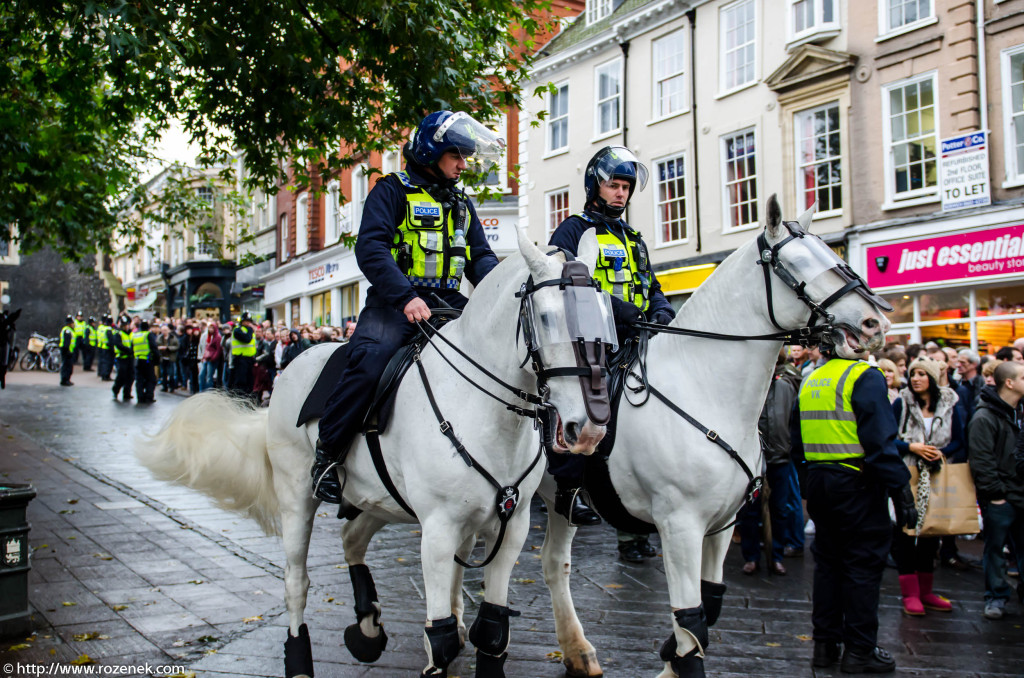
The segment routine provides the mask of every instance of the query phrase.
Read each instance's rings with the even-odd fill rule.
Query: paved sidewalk
[[[263,536],[254,524],[214,508],[204,496],[152,480],[131,455],[129,444],[141,431],[154,429],[181,400],[161,396],[152,407],[112,402],[93,375],[75,375],[76,387],[63,389],[52,383],[27,383],[15,372],[12,385],[0,394],[0,473],[8,482],[31,482],[40,494],[29,507],[33,556],[30,591],[37,631],[33,636],[0,644],[0,667],[9,662],[64,664],[85,655],[102,665],[184,665],[186,677],[282,676],[285,627],[280,539]],[[417,675],[424,662],[422,643],[423,606],[417,526],[389,526],[374,540],[368,560],[376,579],[390,641],[382,659],[372,667],[357,663],[342,645],[343,628],[354,621],[350,587],[340,548],[339,524],[325,509],[317,517],[309,556],[311,587],[307,615],[319,677]],[[608,676],[654,676],[662,669],[656,651],[671,629],[664,574],[660,558],[635,567],[616,560],[614,530],[604,526],[581,529],[574,547],[573,593],[582,621]],[[880,642],[896,654],[900,675],[1018,677],[1024,657],[1022,619],[1015,604],[1010,618],[995,623],[982,619],[981,572],[938,571],[936,588],[955,600],[954,613],[913,619],[901,616],[895,572],[889,570],[883,585]],[[721,621],[712,632],[707,667],[710,676],[831,676],[839,673],[809,669],[811,559],[787,559],[788,577],[741,576],[738,549],[732,548],[726,564],[729,589]],[[539,555],[545,517],[533,506],[533,528],[513,576],[510,601],[524,616],[512,620],[512,642],[506,672],[511,677],[543,678],[565,675],[558,660],[548,593],[541,579]],[[482,572],[466,575],[467,621],[474,619],[482,594]],[[452,664],[451,676],[469,677],[475,669],[471,649]],[[976,554],[979,542],[962,542],[963,550]]]

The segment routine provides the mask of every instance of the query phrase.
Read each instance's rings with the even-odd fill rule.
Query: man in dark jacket
[[[968,428],[968,459],[982,512],[985,529],[983,564],[985,579],[985,618],[1001,619],[1011,590],[1006,578],[1006,564],[1002,551],[1009,536],[1016,546],[1018,568],[1024,568],[1024,498],[1024,481],[1019,473],[1015,451],[1019,429],[1013,411],[1024,395],[1024,364],[1008,361],[996,368],[994,375],[996,386],[982,389],[978,409]],[[1024,597],[1024,587],[1018,585],[1018,597]]]
[[[361,427],[381,374],[395,352],[419,333],[416,324],[431,317],[431,309],[446,305],[462,309],[468,299],[458,291],[464,273],[475,287],[498,263],[471,202],[457,185],[470,155],[481,161],[497,160],[504,149],[504,140],[466,114],[440,110],[425,117],[405,150],[406,170],[380,178],[366,198],[355,251],[357,263],[371,285],[356,330],[349,343],[348,364],[328,402],[320,422],[316,459],[311,472],[315,496],[330,503],[341,503],[341,487],[335,468]]]
[[[134,365],[134,355],[131,334],[131,319],[126,316],[120,316],[118,323],[118,330],[112,334],[111,342],[117,364],[117,373],[112,389],[114,401],[118,399],[119,393],[123,393],[123,398],[125,402],[131,399],[131,388],[135,378]]]

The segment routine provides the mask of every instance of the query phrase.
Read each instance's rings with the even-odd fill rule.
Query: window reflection
[[[920,295],[920,317],[922,321],[928,320],[957,319],[967,317],[969,313],[969,290],[961,291],[937,292]]]

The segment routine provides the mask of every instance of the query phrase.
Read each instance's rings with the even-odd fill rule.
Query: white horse
[[[341,473],[345,499],[363,512],[342,527],[344,554],[353,583],[358,623],[345,630],[345,643],[359,661],[376,661],[386,644],[375,587],[364,557],[371,537],[387,523],[420,523],[422,568],[426,597],[425,647],[429,658],[423,676],[447,676],[447,667],[465,644],[466,630],[463,620],[462,571],[452,558],[468,559],[479,533],[495,556],[485,569],[485,602],[468,636],[477,648],[477,676],[502,676],[509,636],[507,596],[511,571],[529,530],[529,502],[543,474],[533,420],[518,415],[464,382],[432,347],[425,348],[420,361],[441,411],[471,456],[500,483],[511,486],[520,478],[521,507],[508,520],[503,541],[499,539],[496,490],[477,469],[469,467],[440,430],[416,366],[398,388],[391,425],[379,438],[392,483],[417,517],[408,514],[382,484],[363,436],[356,437]],[[140,460],[159,478],[184,484],[214,497],[220,506],[254,517],[268,534],[282,534],[287,560],[285,571],[286,601],[290,622],[284,657],[287,678],[313,674],[309,636],[303,618],[309,582],[305,560],[318,501],[311,494],[310,470],[318,434],[318,419],[297,428],[299,411],[336,344],[306,351],[277,378],[269,410],[253,410],[218,392],[207,392],[184,401],[158,433],[136,448]],[[503,261],[477,286],[461,316],[440,330],[447,339],[512,387],[531,394],[537,386],[537,374],[523,366],[526,351],[516,342],[520,303],[516,296],[530,275],[536,283],[561,279],[563,256],[547,256],[520,232],[520,253]],[[558,412],[556,439],[572,453],[592,454],[605,430],[589,422],[586,399],[578,376],[553,376],[547,383],[546,401]],[[567,323],[567,305],[558,286],[547,286],[532,293],[532,306],[553,328]],[[545,368],[571,368],[578,365],[571,345],[567,343],[544,348]],[[592,231],[581,239],[579,259],[593,272],[598,243]],[[466,361],[437,342],[456,367],[501,394]]]
[[[614,488],[631,515],[655,525],[661,537],[674,630],[660,653],[666,665],[660,676],[704,676],[703,656],[708,644],[708,628],[718,617],[724,592],[723,563],[731,536],[727,527],[742,504],[750,478],[727,452],[655,397],[642,406],[620,405],[614,448],[608,462]],[[813,210],[801,215],[797,224],[784,224],[774,195],[768,202],[768,220],[760,247],[754,239],[733,252],[685,304],[671,326],[737,336],[755,336],[808,326],[811,309],[783,280],[787,270],[795,279],[792,284],[806,282],[806,295],[812,303],[822,304],[856,277],[819,238],[806,232]],[[755,476],[761,468],[757,424],[782,341],[728,341],[664,334],[651,339],[647,358],[650,385],[732,446]],[[569,592],[570,548],[575,529],[551,509],[542,557],[545,579],[550,590],[563,659],[569,675],[601,675],[593,646],[586,640]],[[851,289],[828,306],[839,356],[855,360],[880,347],[890,324],[869,298],[884,305],[864,287],[862,295]],[[539,490],[550,508],[554,504],[548,479]],[[782,278],[772,263],[772,248],[786,242],[773,256],[782,267]],[[771,290],[766,290],[764,267],[769,266]]]

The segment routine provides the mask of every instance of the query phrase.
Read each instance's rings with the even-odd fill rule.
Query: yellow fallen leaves
[[[123,604],[120,604],[112,606],[113,611],[122,611],[128,609],[128,605]]]
[[[16,652],[31,648],[31,645],[27,643],[19,643],[12,646],[8,648],[8,651]]]
[[[82,642],[94,640],[103,640],[110,639],[110,636],[97,632],[86,632],[88,633],[74,634],[72,637],[75,642]]]
[[[563,658],[562,652],[557,650],[548,653],[545,655],[547,659],[553,662],[561,662]]]
[[[603,588],[612,589],[619,589],[623,588],[623,585],[619,584],[608,584],[603,586],[605,587]]]
[[[62,605],[66,607],[76,606],[77,604],[76,602],[64,601],[63,600]]]
[[[102,560],[107,561],[113,560],[113,556],[106,553],[94,553],[93,556]]]
[[[535,579],[517,578],[512,580],[512,581],[523,584],[530,584],[535,583]]]
[[[256,615],[249,617],[243,618],[243,623],[251,623],[263,620],[263,615]]]
[[[96,661],[86,654],[82,654],[77,658],[69,662],[70,664],[78,666],[96,664]]]
[[[776,642],[768,642],[767,641],[766,646],[771,647],[781,647],[781,644]]]
[[[169,678],[196,678],[197,673],[190,671],[186,672],[178,672],[167,677]]]
[[[803,634],[799,635],[797,635],[796,638],[801,641],[806,642],[810,641],[813,639],[811,635]]]

